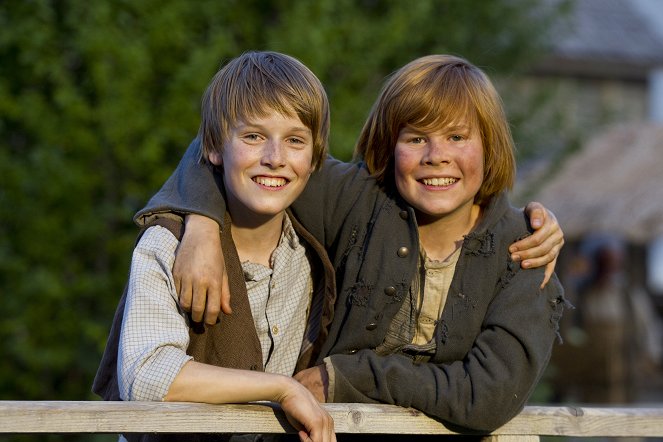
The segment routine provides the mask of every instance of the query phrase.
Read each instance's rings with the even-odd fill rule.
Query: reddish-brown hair
[[[397,71],[387,80],[367,119],[355,147],[355,157],[364,160],[369,170],[382,184],[394,178],[394,151],[400,130],[407,125],[424,129],[441,128],[453,123],[464,120],[476,126],[481,137],[484,149],[484,175],[482,185],[475,199],[476,204],[484,204],[496,193],[511,188],[515,179],[515,167],[514,144],[501,99],[492,83],[483,71],[462,58],[449,55],[431,55],[414,60]]]

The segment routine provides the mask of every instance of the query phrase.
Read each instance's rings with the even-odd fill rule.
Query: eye
[[[419,145],[424,144],[427,142],[427,138],[424,136],[413,134],[404,134],[403,136],[399,137],[400,142],[401,142],[413,145]]]
[[[451,141],[458,142],[462,141],[466,138],[462,135],[454,134],[455,135],[451,135],[449,138]]]
[[[248,143],[254,144],[255,143],[259,141],[260,141],[261,137],[259,134],[255,133],[247,133],[242,135],[241,134],[241,139]]]
[[[428,134],[416,128],[410,126],[401,129],[398,135],[397,142],[400,143],[414,146],[417,145],[422,145],[428,142]]]
[[[312,144],[312,142],[306,138],[304,138],[297,136],[291,136],[286,139],[286,142],[293,148],[298,149],[302,149]]]

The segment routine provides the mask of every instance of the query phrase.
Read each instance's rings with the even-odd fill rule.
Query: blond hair
[[[319,167],[328,150],[330,115],[328,100],[324,89],[318,78],[303,64],[295,58],[281,53],[265,51],[253,51],[245,53],[231,61],[218,71],[209,84],[202,98],[201,119],[198,135],[202,146],[201,157],[208,161],[210,153],[223,152],[224,140],[228,139],[231,129],[241,121],[257,117],[265,117],[271,110],[292,118],[294,113],[311,132],[313,140],[313,166]]]

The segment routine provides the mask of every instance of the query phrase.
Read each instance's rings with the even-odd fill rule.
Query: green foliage
[[[119,295],[124,285],[135,233],[131,218],[172,171],[185,147],[197,132],[200,95],[221,63],[248,49],[271,49],[295,55],[312,68],[326,86],[332,103],[332,151],[341,158],[349,159],[355,138],[385,76],[409,60],[431,52],[457,53],[488,69],[489,74],[516,69],[541,47],[552,11],[543,10],[536,0],[473,1],[457,0],[320,0],[315,2],[275,0],[138,0],[25,0],[7,0],[0,3],[0,275],[0,289],[3,315],[0,321],[0,398],[5,399],[91,399],[90,387]]]
[[[374,0],[323,0],[312,4],[302,1],[281,8],[280,20],[283,25],[272,28],[268,39],[271,48],[287,52],[299,58],[317,74],[327,89],[332,107],[332,150],[336,156],[346,159],[351,157],[355,140],[384,79],[394,70],[417,57],[433,53],[451,53],[463,56],[479,66],[485,67],[489,74],[513,71],[529,61],[545,46],[547,39],[545,31],[555,14],[536,0],[513,0],[470,2],[463,0],[428,1]],[[305,29],[306,24],[313,24]]]

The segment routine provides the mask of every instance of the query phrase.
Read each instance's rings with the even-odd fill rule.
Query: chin
[[[279,214],[285,211],[290,205],[280,205],[278,206],[274,206],[264,207],[266,206],[259,207],[255,207],[251,210],[257,215],[262,216],[274,216]]]

